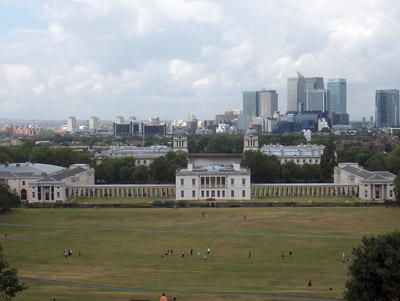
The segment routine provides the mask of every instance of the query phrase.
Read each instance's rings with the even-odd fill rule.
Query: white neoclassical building
[[[189,163],[187,168],[184,168],[177,171],[176,178],[176,200],[204,200],[208,199],[223,200],[251,200],[251,195],[250,172],[247,168],[240,167],[240,163],[236,163],[232,166],[213,165],[201,167],[195,167],[193,163]]]
[[[358,185],[358,197],[362,200],[395,200],[394,183],[395,175],[387,171],[369,171],[362,168],[356,163],[341,163],[334,169],[334,183],[336,184],[345,183]]]
[[[304,144],[287,146],[270,144],[269,145],[265,145],[259,150],[263,153],[267,155],[273,155],[277,157],[281,164],[284,164],[291,161],[299,165],[302,165],[306,163],[311,164],[320,164],[321,157],[323,153],[324,149],[324,145],[320,145]]]
[[[32,202],[62,202],[67,200],[66,193],[66,189],[67,185],[94,185],[94,170],[89,165],[83,164],[75,164],[67,168],[54,165],[27,162],[25,163],[17,163],[0,165],[0,177],[6,180],[11,190],[16,192],[20,196],[21,200]]]

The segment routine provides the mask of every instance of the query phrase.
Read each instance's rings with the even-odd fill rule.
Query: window
[[[215,197],[215,191],[213,189],[211,192],[211,197]]]
[[[25,181],[22,181],[22,185],[25,186]]]
[[[206,196],[208,199],[209,195],[209,190],[207,190],[206,192]]]
[[[220,191],[218,189],[217,193],[217,197],[220,197]]]
[[[234,185],[234,178],[231,178],[231,185]]]
[[[192,197],[195,197],[195,190],[193,190],[192,193]]]
[[[244,190],[242,190],[242,197],[245,197],[246,195],[246,191]]]
[[[225,183],[225,177],[224,177],[220,180],[222,180],[222,184],[224,187]]]
[[[57,198],[60,198],[60,192],[57,192]]]
[[[205,181],[204,182],[204,177],[201,177],[201,185],[204,185]]]
[[[231,196],[233,199],[234,195],[234,190],[231,190]]]
[[[204,190],[202,190],[201,193],[201,197],[204,198]]]
[[[145,165],[146,164],[146,160],[143,160],[143,164]]]
[[[183,187],[184,183],[184,179],[181,179],[181,184]]]
[[[223,190],[222,193],[222,197],[225,198],[225,190]]]
[[[32,198],[35,198],[35,192],[32,192]]]
[[[192,179],[192,185],[195,185],[195,179]]]
[[[299,159],[297,159],[297,163],[299,163]]]
[[[242,185],[245,185],[246,183],[246,179],[244,178],[242,178]]]
[[[206,185],[209,185],[209,177],[206,177]]]
[[[393,197],[393,192],[394,191],[390,190],[390,197]]]
[[[181,193],[181,197],[184,197],[184,191],[182,189]]]

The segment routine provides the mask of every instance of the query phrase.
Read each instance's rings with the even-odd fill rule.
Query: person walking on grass
[[[309,291],[312,291],[312,283],[311,279],[308,283],[308,287]]]
[[[165,293],[163,293],[160,299],[160,301],[167,301],[167,299],[165,295]]]
[[[211,251],[210,247],[208,247],[207,252],[207,254],[210,254],[210,249]]]
[[[182,250],[182,258],[186,257],[185,256],[185,252],[186,251]]]

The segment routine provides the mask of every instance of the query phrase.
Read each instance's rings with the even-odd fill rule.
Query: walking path
[[[327,299],[321,298],[301,297],[293,296],[273,295],[267,294],[249,293],[219,292],[193,292],[170,290],[157,290],[145,289],[131,288],[111,286],[107,286],[92,284],[88,284],[62,281],[41,279],[40,278],[20,277],[19,276],[19,280],[24,281],[28,281],[46,283],[61,285],[70,286],[92,288],[101,289],[105,289],[119,291],[135,292],[150,293],[176,293],[185,294],[192,295],[190,294],[219,295],[236,296],[253,297],[274,299],[299,300],[322,301],[336,301],[340,299]]]

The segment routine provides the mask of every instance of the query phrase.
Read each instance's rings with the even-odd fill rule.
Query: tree
[[[334,140],[330,139],[324,149],[324,151],[321,157],[321,159],[320,164],[322,177],[323,181],[328,182],[332,182],[333,180],[334,168],[337,164],[336,159],[334,148],[333,141]]]
[[[397,175],[398,173],[399,175],[400,167],[400,147],[398,147],[393,151],[391,152],[387,159],[387,166],[389,170],[389,171]]]
[[[279,161],[276,156],[269,156],[263,153],[258,150],[256,151],[250,150],[245,152],[242,160],[241,165],[250,169],[251,173],[251,183],[260,183],[271,182],[275,181],[279,179],[280,175]]]
[[[0,243],[0,297],[6,300],[10,300],[11,298],[15,297],[15,294],[28,288],[27,287],[24,282],[20,283],[17,276],[17,270],[13,268],[9,268],[8,262],[4,258],[3,249]]]
[[[1,211],[5,211],[13,207],[19,207],[20,205],[20,199],[18,195],[14,192],[10,191],[10,187],[5,179],[0,179],[0,209]]]
[[[302,167],[292,161],[290,161],[282,165],[282,176],[283,180],[289,183],[292,183],[298,181],[298,179],[302,178]]]
[[[352,253],[355,257],[352,264],[349,267],[349,279],[346,284],[345,298],[350,301],[355,300],[400,300],[400,232],[396,231],[391,233],[380,235],[377,237],[363,237],[362,241],[363,245],[353,249]]]

